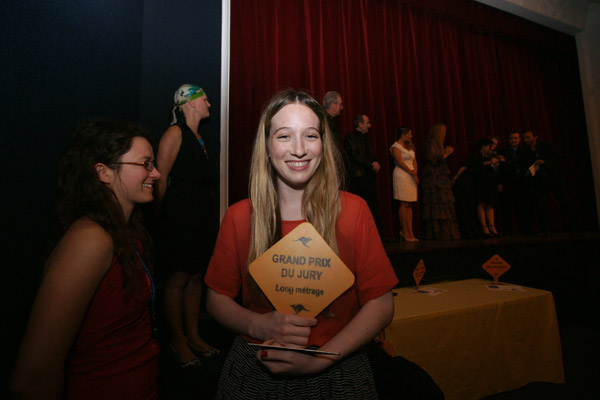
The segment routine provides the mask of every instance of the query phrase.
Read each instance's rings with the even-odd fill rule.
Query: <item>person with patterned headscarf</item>
[[[183,84],[175,92],[171,124],[161,137],[158,149],[157,162],[162,175],[158,182],[157,198],[160,205],[159,221],[160,231],[158,243],[160,269],[168,274],[165,292],[165,318],[171,338],[169,349],[182,368],[200,366],[199,357],[210,357],[218,355],[219,351],[205,343],[198,333],[198,324],[202,295],[203,276],[211,256],[219,225],[218,202],[218,141],[206,134],[201,134],[201,121],[209,117],[210,104],[202,88],[190,84]]]

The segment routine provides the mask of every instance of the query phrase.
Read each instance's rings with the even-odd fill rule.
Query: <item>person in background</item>
[[[504,158],[499,152],[498,145],[499,147],[499,139],[493,136],[488,138],[491,142],[490,149],[490,157],[493,158],[497,158],[499,162],[505,162]]]
[[[575,232],[572,208],[563,177],[559,167],[559,157],[554,147],[550,143],[538,142],[538,135],[533,129],[524,130],[523,137],[524,147],[522,155],[521,167],[526,177],[527,186],[526,195],[529,210],[527,226],[529,231],[534,230],[536,215],[542,235],[551,235],[551,218],[549,204],[549,194],[553,193],[558,203],[562,216],[564,229],[573,233]]]
[[[153,282],[150,237],[141,224],[141,216],[137,204],[152,202],[155,183],[161,176],[156,166],[148,134],[132,123],[98,120],[81,124],[74,133],[59,166],[58,195],[56,210],[56,236],[55,245],[46,262],[42,281],[33,306],[12,377],[11,391],[14,397],[21,399],[154,399],[157,395],[159,346],[152,336],[152,317],[154,306],[155,290]]]
[[[425,148],[425,164],[421,177],[422,199],[422,214],[425,231],[425,238],[432,240],[441,240],[460,239],[454,204],[455,199],[452,190],[452,181],[449,168],[446,163],[446,158],[454,152],[454,147],[444,145],[447,129],[445,124],[437,123],[432,126]]]
[[[498,193],[498,186],[496,174],[500,164],[499,159],[492,154],[493,141],[490,139],[484,139],[477,142],[477,151],[470,156],[461,167],[453,179],[454,182],[462,175],[471,180],[473,190],[472,194],[476,201],[476,214],[480,229],[480,235],[486,238],[500,235],[495,227],[495,205]]]
[[[184,84],[177,89],[174,96],[173,119],[171,124],[161,137],[158,149],[157,160],[162,176],[157,185],[157,194],[160,212],[159,217],[160,234],[158,244],[160,268],[168,275],[164,296],[164,305],[166,324],[170,332],[169,350],[182,368],[200,366],[200,357],[216,357],[220,351],[206,343],[199,335],[199,315],[202,303],[203,276],[211,256],[219,225],[218,190],[218,162],[219,158],[218,143],[209,135],[201,134],[201,122],[210,116],[210,104],[204,91],[196,85]]]
[[[327,123],[332,134],[334,138],[334,143],[341,148],[342,143],[341,134],[337,125],[336,121],[339,116],[344,108],[342,98],[339,92],[333,91],[328,91],[325,95],[323,101],[323,109],[325,110],[327,119]]]
[[[207,301],[208,310],[221,324],[239,334],[230,351],[222,371],[217,399],[305,398],[376,399],[377,393],[368,359],[361,348],[375,337],[392,319],[394,306],[391,290],[398,282],[376,230],[374,221],[364,199],[341,190],[340,156],[320,105],[306,93],[288,90],[276,94],[266,106],[261,116],[253,150],[250,172],[250,198],[232,205],[225,215],[205,280],[209,287]],[[276,312],[248,273],[248,265],[304,220],[310,222],[355,276],[355,283],[314,319]],[[272,349],[257,349],[247,343],[302,348],[316,348],[341,355],[318,355]],[[235,300],[241,292],[241,303]]]
[[[502,149],[499,154],[502,156],[504,161],[500,163],[499,175],[499,181],[502,185],[502,189],[499,200],[502,219],[503,232],[506,234],[512,233],[515,225],[518,229],[527,233],[524,223],[526,217],[524,211],[524,189],[523,172],[521,169],[520,161],[522,150],[520,146],[521,138],[519,131],[512,131],[507,136],[507,146]]]
[[[370,141],[366,138],[371,126],[369,116],[362,114],[358,114],[354,120],[354,131],[346,135],[344,142],[344,153],[347,160],[347,173],[349,177],[350,191],[366,200],[372,213],[378,227],[380,227],[376,177],[380,169],[380,165],[375,156]]]
[[[409,127],[403,126],[396,129],[395,140],[390,149],[392,155],[394,159],[395,165],[393,172],[393,187],[394,199],[399,202],[398,214],[401,229],[400,236],[403,240],[410,241],[418,241],[413,232],[413,205],[417,200],[417,187],[419,182],[417,164],[412,138],[413,136],[412,131]]]

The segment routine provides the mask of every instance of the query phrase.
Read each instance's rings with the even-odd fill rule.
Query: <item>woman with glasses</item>
[[[155,182],[160,178],[147,134],[138,127],[129,123],[108,121],[94,121],[80,125],[71,139],[59,167],[58,196],[56,211],[56,236],[55,245],[46,262],[42,281],[36,297],[15,366],[11,388],[15,398],[106,399],[110,398],[153,399],[157,397],[158,359],[159,347],[152,337],[152,323],[155,293],[150,252],[150,238],[142,226],[138,204],[152,202]]]
[[[157,160],[162,176],[158,183],[157,199],[160,203],[159,223],[161,227],[157,245],[159,252],[159,269],[165,273],[167,278],[164,298],[165,320],[170,333],[169,351],[181,368],[199,367],[201,357],[216,357],[220,352],[209,345],[200,337],[198,324],[202,300],[202,280],[212,253],[219,225],[218,190],[218,175],[219,143],[210,135],[203,133],[202,124],[210,115],[207,95],[199,86],[184,84],[175,91],[172,123],[161,137],[158,149]]]
[[[291,398],[354,399],[375,399],[377,395],[369,362],[362,348],[386,327],[392,318],[394,305],[391,290],[398,281],[379,237],[373,218],[365,201],[358,196],[341,191],[341,158],[335,141],[329,129],[323,108],[306,93],[288,90],[276,94],[267,105],[261,117],[253,149],[250,173],[250,198],[232,205],[225,215],[206,277],[208,310],[219,322],[238,334],[222,369],[217,399]],[[248,265],[304,220],[310,222],[356,277],[354,284],[314,318],[281,313],[275,310],[249,274]],[[274,349],[258,349],[248,343],[301,348],[319,348],[339,355],[310,354]],[[241,293],[241,304],[235,300]],[[274,278],[281,272],[273,271]]]

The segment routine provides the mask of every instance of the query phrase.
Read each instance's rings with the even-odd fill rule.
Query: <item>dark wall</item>
[[[154,131],[157,136],[165,130],[170,120],[174,92],[183,83],[195,84],[203,88],[211,105],[211,115],[209,123],[203,127],[203,132],[219,136],[220,106],[221,22],[221,0],[174,0],[166,2],[159,0],[145,0],[144,5],[141,82],[140,117],[142,122]]]
[[[28,255],[37,249],[30,241],[35,240],[49,209],[55,180],[55,164],[63,149],[66,139],[79,119],[90,116],[137,119],[139,106],[140,88],[139,72],[141,60],[142,0],[128,2],[116,1],[103,1],[101,6],[94,1],[58,2],[39,2],[33,1],[3,2],[0,27],[1,31],[0,84],[1,90],[0,147],[6,169],[2,212],[4,225],[19,245],[27,241]]]
[[[2,304],[3,329],[8,329],[2,361],[12,363],[40,276],[42,254],[47,242],[49,217],[53,206],[56,166],[67,139],[79,119],[92,116],[115,118],[137,119],[139,111],[142,19],[142,1],[98,1],[86,0],[66,2],[53,1],[45,2],[28,0],[16,2],[3,2],[1,8],[0,103],[0,149],[5,170],[2,194],[2,227],[5,237],[2,241],[2,262],[5,277]]]
[[[57,163],[67,139],[79,120],[94,116],[140,121],[157,134],[165,129],[174,91],[182,82],[197,83],[208,92],[213,120],[205,128],[219,135],[219,113],[221,10],[221,0],[173,1],[143,0],[126,1],[106,0],[44,1],[23,0],[18,2],[1,2],[0,9],[0,152],[4,167],[1,210],[2,238],[0,248],[5,282],[2,292],[2,338],[10,338],[2,343],[2,371],[11,368],[38,284],[49,230],[49,218],[53,207]],[[9,376],[5,374],[2,383],[3,390]]]

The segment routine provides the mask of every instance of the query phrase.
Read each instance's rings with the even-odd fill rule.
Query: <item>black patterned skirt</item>
[[[308,399],[378,399],[371,368],[366,354],[362,352],[356,353],[340,361],[324,371],[315,375],[290,377],[273,375],[256,360],[256,349],[248,345],[246,341],[238,336],[235,340],[226,360],[220,376],[217,399]]]

